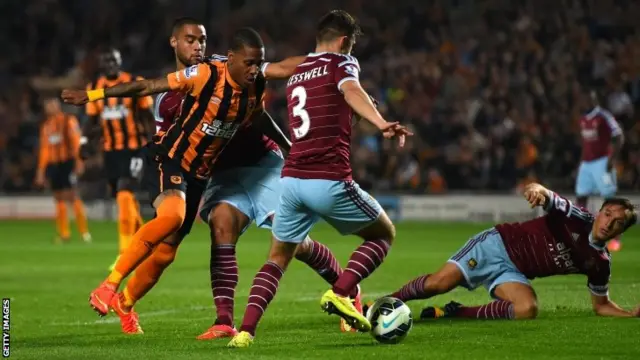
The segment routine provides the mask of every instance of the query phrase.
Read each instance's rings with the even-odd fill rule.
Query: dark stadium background
[[[248,25],[259,29],[266,41],[268,61],[312,50],[315,19],[335,5],[352,12],[362,21],[365,34],[354,49],[363,69],[362,79],[368,90],[379,99],[388,118],[412,125],[417,134],[403,151],[381,142],[365,124],[355,126],[353,152],[357,181],[374,192],[437,193],[462,190],[509,192],[536,178],[555,189],[572,191],[579,158],[579,134],[576,123],[584,106],[584,95],[591,89],[598,89],[605,105],[615,113],[624,127],[627,141],[618,168],[621,190],[640,189],[640,142],[637,119],[640,102],[640,35],[638,31],[640,3],[632,1],[467,0],[435,1],[383,1],[294,1],[241,0],[225,1],[188,0],[10,1],[0,3],[2,57],[0,61],[0,187],[2,193],[32,193],[37,143],[37,127],[42,118],[39,98],[64,86],[84,86],[96,70],[96,54],[102,46],[114,45],[123,51],[124,69],[150,78],[170,71],[174,60],[167,40],[173,18],[188,15],[203,19],[209,31],[208,52],[226,52],[226,40],[231,30]],[[99,156],[89,163],[82,190],[86,198],[102,197]],[[274,83],[267,103],[281,122],[285,116],[282,84]]]

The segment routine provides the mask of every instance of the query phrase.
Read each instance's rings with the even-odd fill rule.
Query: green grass
[[[53,226],[50,222],[0,222],[0,297],[11,297],[11,358],[22,359],[386,359],[639,359],[640,319],[614,319],[597,317],[592,314],[585,276],[569,276],[534,281],[540,304],[540,317],[534,321],[435,321],[416,324],[405,341],[398,345],[378,345],[368,334],[340,334],[337,317],[330,317],[319,310],[319,297],[328,287],[320,277],[300,263],[294,262],[282,281],[278,294],[262,321],[254,345],[248,349],[226,349],[227,340],[201,342],[194,339],[212,323],[213,313],[208,276],[209,250],[208,229],[202,224],[196,224],[192,233],[184,242],[172,267],[166,271],[161,281],[137,306],[145,335],[130,337],[122,335],[116,317],[99,319],[87,304],[88,293],[103,279],[116,251],[115,225],[110,223],[92,223],[94,243],[87,246],[76,239],[71,244],[59,246],[51,244]],[[396,289],[414,276],[434,271],[470,236],[487,226],[479,225],[406,223],[398,225],[398,239],[384,265],[363,284],[365,295],[378,296]],[[640,244],[636,243],[640,233],[636,230],[626,236],[623,251],[613,255],[612,298],[627,309],[639,303]],[[269,244],[269,232],[252,228],[241,240],[238,249],[240,282],[237,293],[236,321],[240,322],[254,273],[264,262]],[[312,235],[316,239],[329,245],[343,264],[359,241],[354,237],[342,237],[328,227],[318,226]],[[429,301],[410,303],[415,315],[427,303],[443,304],[452,298],[469,305],[486,303],[489,299],[485,291],[456,290],[450,294]]]

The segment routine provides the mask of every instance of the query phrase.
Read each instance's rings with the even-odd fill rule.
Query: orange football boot
[[[112,283],[105,281],[97,288],[90,294],[89,301],[91,307],[101,316],[107,316],[109,309],[109,305],[116,294],[116,285]]]
[[[114,296],[111,302],[110,307],[118,316],[120,319],[121,326],[123,333],[130,335],[138,334],[142,334],[144,333],[139,323],[139,316],[133,309],[125,310],[123,305],[124,297],[123,292],[116,295],[118,296]]]
[[[222,338],[228,338],[233,337],[239,333],[235,328],[228,325],[214,324],[207,330],[202,334],[197,337],[197,340],[210,340]]]

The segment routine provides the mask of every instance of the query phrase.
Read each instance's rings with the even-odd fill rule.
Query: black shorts
[[[126,150],[106,151],[104,153],[104,160],[103,167],[110,187],[113,195],[118,191],[118,180],[123,179],[139,180],[142,174],[143,164],[143,160],[140,149],[133,150],[125,149]]]
[[[168,190],[179,190],[185,193],[186,197],[186,208],[185,219],[181,227],[177,232],[182,237],[186,236],[190,231],[197,216],[201,198],[206,184],[206,180],[197,179],[182,170],[181,166],[178,162],[168,158],[154,155],[152,151],[145,153],[144,172],[142,179],[142,183],[144,188],[148,193],[151,205],[159,195]]]
[[[74,160],[70,160],[60,163],[47,165],[46,176],[49,182],[51,190],[54,191],[66,190],[75,187],[77,181],[76,176],[74,172],[75,162]]]

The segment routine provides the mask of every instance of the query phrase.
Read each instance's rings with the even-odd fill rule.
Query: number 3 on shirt
[[[308,112],[304,108],[306,104],[307,94],[305,89],[303,86],[299,86],[294,88],[291,94],[292,98],[297,98],[298,102],[296,106],[293,107],[292,114],[295,117],[299,117],[301,120],[301,124],[298,128],[293,128],[293,133],[297,139],[303,138],[309,132],[310,126],[310,118]]]

